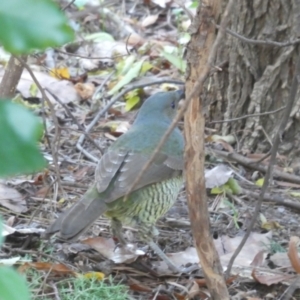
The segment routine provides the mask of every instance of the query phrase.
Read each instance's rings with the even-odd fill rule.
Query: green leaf
[[[4,100],[0,100],[0,139],[1,143],[0,152],[0,177],[13,175],[19,173],[30,173],[42,169],[45,165],[45,161],[37,146],[37,142],[41,138],[43,131],[43,127],[39,119],[26,109],[20,105]]]
[[[229,178],[228,182],[226,184],[230,189],[232,193],[232,194],[237,195],[241,193],[242,191],[242,190],[237,181],[233,178]]]
[[[26,280],[19,274],[14,270],[11,268],[2,266],[1,268],[0,266],[0,299],[3,300],[30,300],[30,294],[28,288],[26,284]]]
[[[123,75],[129,72],[129,71],[132,67],[136,59],[136,57],[132,55],[129,56],[125,58],[122,62],[120,71],[119,75]]]
[[[126,101],[126,103],[125,110],[128,111],[132,110],[140,101],[140,97],[138,96],[134,96],[130,98]]]
[[[182,72],[185,72],[186,66],[186,62],[180,57],[171,53],[165,52],[167,51],[162,51],[162,55],[172,64],[178,69]]]
[[[29,90],[30,91],[30,95],[33,97],[36,97],[38,93],[39,90],[38,89],[37,85],[34,83],[32,83]]]
[[[290,192],[289,194],[294,197],[300,198],[300,192],[295,192],[297,191],[293,192]]]
[[[1,215],[0,218],[0,249],[3,242],[4,238],[2,234],[3,230],[3,221]]]
[[[264,178],[259,178],[261,179],[258,179],[255,183],[257,186],[262,187],[264,183]]]
[[[214,195],[223,194],[225,192],[223,188],[221,187],[215,187],[211,189],[210,194]]]
[[[193,1],[190,5],[189,7],[192,8],[197,8],[199,4],[199,1]]]
[[[133,64],[133,65],[122,79],[110,90],[108,94],[111,95],[115,94],[118,91],[123,87],[129,83],[135,78],[139,75],[140,71],[144,61],[142,60]]]
[[[143,75],[148,71],[152,69],[153,67],[153,65],[146,61],[146,62],[143,63],[140,74]]]
[[[48,47],[56,47],[72,40],[74,36],[73,31],[67,23],[67,19],[63,13],[52,0],[11,0],[7,1],[3,0],[0,3],[0,41],[6,50],[14,54],[27,53],[34,49],[45,49]]]

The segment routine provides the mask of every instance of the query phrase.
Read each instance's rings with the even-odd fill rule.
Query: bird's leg
[[[146,242],[148,243],[148,244],[152,249],[167,265],[172,272],[177,273],[182,273],[182,272],[181,268],[177,267],[167,256],[153,240],[152,239]]]
[[[172,272],[177,273],[189,273],[198,269],[199,269],[199,267],[197,263],[195,266],[195,264],[189,267],[177,267],[166,255],[160,248],[153,240],[149,241],[148,240],[148,245],[151,247],[153,251],[155,251],[158,256],[164,261]]]
[[[120,243],[124,246],[128,245],[127,244],[127,242],[124,237],[122,233],[122,223],[118,220],[114,218],[112,218],[111,221],[111,230],[113,237],[116,237]]]
[[[159,233],[157,229],[157,228],[152,225],[140,224],[139,232],[140,238],[146,242],[150,247],[167,265],[172,272],[177,273],[181,273],[184,271],[183,270],[175,265],[160,248],[153,240],[152,237],[154,235],[158,235]]]

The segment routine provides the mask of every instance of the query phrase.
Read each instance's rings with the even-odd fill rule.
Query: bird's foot
[[[179,267],[174,264],[170,259],[169,262],[165,261],[165,262],[170,270],[174,273],[177,274],[188,274],[198,269],[199,269],[198,263],[197,265],[193,265],[188,267]]]
[[[174,264],[170,259],[171,258],[167,257],[165,253],[160,249],[158,245],[156,245],[153,241],[149,241],[148,243],[149,245],[156,253],[166,264],[170,270],[174,273],[189,273],[199,268],[198,265],[193,265],[190,267],[179,267]]]

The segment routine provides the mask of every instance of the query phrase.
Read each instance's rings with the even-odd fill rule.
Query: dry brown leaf
[[[78,170],[74,173],[74,177],[76,180],[77,181],[81,181],[86,175],[90,168],[89,166],[84,166],[86,167],[83,167]]]
[[[295,277],[295,275],[291,275],[282,273],[282,274],[263,273],[260,272],[254,268],[251,275],[252,275],[253,279],[262,284],[264,284],[268,286],[279,283],[283,281],[286,281],[290,279]]]
[[[77,273],[72,270],[65,265],[63,264],[56,264],[45,262],[33,262],[29,263],[27,262],[17,269],[21,272],[23,272],[30,268],[33,268],[39,271],[43,271],[55,273],[57,275],[70,275],[77,276]]]
[[[152,25],[157,21],[158,17],[158,15],[150,15],[148,16],[144,19],[143,20],[141,23],[142,28],[143,27],[147,27]]]
[[[136,291],[148,292],[152,292],[152,288],[149,287],[143,284],[137,280],[132,278],[130,278],[128,283],[131,290]]]
[[[28,210],[26,202],[23,196],[15,189],[7,186],[3,184],[0,184],[0,205],[1,205],[13,211],[13,212],[20,213],[26,212]]]
[[[270,240],[272,236],[272,231],[265,234],[253,233],[252,232],[245,245],[239,254],[234,263],[234,267],[249,267],[259,252],[266,249],[270,243]],[[239,236],[232,238],[226,236],[222,236],[214,240],[215,245],[219,255],[220,255],[221,263],[225,269],[231,257],[234,252],[240,243],[243,236]],[[168,253],[167,255],[174,264],[179,266],[188,264],[188,263],[192,264],[199,263],[199,260],[196,249],[194,247],[190,247],[183,251],[175,253]],[[164,262],[155,263],[160,272],[167,272],[168,268]]]
[[[265,260],[267,254],[265,250],[262,250],[258,252],[255,256],[253,260],[250,265],[254,267],[257,267],[262,266]]]
[[[288,256],[291,262],[292,267],[293,267],[297,274],[300,274],[300,259],[298,253],[297,247],[299,243],[300,240],[299,237],[293,236],[290,238],[288,252]]]
[[[143,37],[136,33],[132,33],[126,40],[129,45],[134,46],[141,46],[145,43],[145,39]]]
[[[193,280],[192,285],[188,292],[188,296],[187,294],[185,299],[192,299],[197,295],[198,295],[200,291],[199,286],[196,282],[196,281]]]
[[[82,100],[86,100],[91,98],[93,95],[95,91],[95,86],[91,83],[84,83],[78,82],[80,83],[75,84],[74,88],[80,96]]]
[[[57,96],[62,102],[66,104],[71,102],[75,102],[79,100],[79,96],[75,90],[73,84],[67,80],[59,80],[47,74],[42,72],[34,71],[34,74],[42,86],[44,88],[49,89],[51,93]],[[33,83],[34,84],[32,79],[29,73],[25,70],[22,75],[17,87],[18,90],[24,98],[29,98],[33,96],[31,91]],[[46,91],[45,91],[47,95],[51,102],[57,103],[53,96]],[[42,98],[42,93],[38,90],[37,91],[36,97]],[[1,80],[1,74],[0,77]]]
[[[46,185],[48,186],[45,186],[39,189],[35,194],[35,196],[41,198],[45,198],[49,192],[50,190],[50,186]]]

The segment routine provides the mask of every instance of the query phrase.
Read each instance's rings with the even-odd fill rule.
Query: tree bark
[[[0,99],[10,99],[14,97],[15,95],[16,89],[22,74],[24,68],[22,64],[13,56],[12,54],[8,62],[4,75],[0,84]],[[27,60],[27,55],[24,55],[20,57],[25,61]]]
[[[230,299],[224,278],[221,263],[210,232],[210,225],[208,207],[206,199],[206,195],[204,171],[204,160],[205,156],[204,145],[204,135],[205,121],[203,112],[204,98],[196,96],[192,98],[185,115],[184,129],[186,142],[185,150],[186,178],[186,188],[192,231],[197,251],[205,277],[207,285],[211,294],[211,299],[218,300],[225,300]],[[211,20],[218,18],[221,10],[221,5],[222,1],[216,0],[202,1],[202,5],[198,7],[197,14],[193,21],[191,33],[191,40],[187,47],[187,62],[188,66],[186,88],[186,96],[191,95],[194,88],[198,85],[199,79],[203,77],[209,67],[209,53],[215,40],[215,28]]]
[[[221,69],[213,74],[210,78],[210,89],[206,89],[206,98],[213,103],[209,108],[207,121],[226,120],[245,115],[273,111],[285,106],[288,97],[296,61],[298,44],[282,47],[247,42],[228,34],[226,40],[218,52],[216,65],[222,65]],[[300,1],[260,0],[255,1],[239,0],[234,7],[231,17],[231,24],[229,29],[249,39],[265,41],[287,42],[299,39],[300,17]],[[283,110],[276,113],[262,116],[255,116],[231,122],[207,125],[215,128],[223,135],[234,134],[237,139],[237,150],[243,152],[267,152],[271,147],[271,141],[279,125]],[[290,160],[293,164],[300,163],[300,99],[298,99],[291,114],[279,151],[283,155],[291,154]]]

